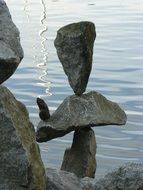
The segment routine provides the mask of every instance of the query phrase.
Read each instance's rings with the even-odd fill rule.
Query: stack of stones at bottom
[[[56,47],[58,56],[63,66],[65,73],[68,77],[69,83],[75,94],[66,98],[53,114],[54,115],[50,116],[48,107],[38,99],[37,103],[40,109],[40,113],[39,115],[41,119],[40,123],[38,124],[36,136],[38,142],[43,142],[48,141],[54,138],[60,137],[72,131],[75,131],[73,141],[71,148],[66,150],[65,153],[64,158],[61,169],[64,170],[75,173],[79,177],[94,177],[96,168],[96,161],[95,157],[96,151],[96,141],[94,131],[90,128],[92,127],[104,125],[124,125],[126,122],[126,115],[124,111],[119,107],[119,105],[106,99],[106,98],[96,91],[92,91],[86,94],[82,94],[86,91],[86,88],[90,74],[92,66],[93,46],[96,35],[95,28],[94,24],[90,22],[80,22],[76,23],[70,24],[62,28],[57,32],[57,36],[55,40],[55,47]],[[47,115],[49,117],[44,117]]]

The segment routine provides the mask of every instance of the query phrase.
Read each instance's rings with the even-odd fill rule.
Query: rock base
[[[61,168],[61,170],[64,170],[70,172],[75,173],[79,178],[88,177],[94,178],[96,169],[96,161],[95,157],[96,153],[96,141],[94,132],[91,128],[87,128],[79,131],[75,131],[73,140],[72,147],[71,148],[66,150],[64,156],[63,162]]]
[[[75,174],[64,171],[58,171],[54,169],[48,169],[46,170],[47,180],[47,190],[143,190],[143,162],[142,164],[134,163],[129,163],[122,166],[113,172],[112,173],[108,173],[105,177],[101,179],[97,182],[95,179],[89,178],[83,178],[81,179],[77,178]]]

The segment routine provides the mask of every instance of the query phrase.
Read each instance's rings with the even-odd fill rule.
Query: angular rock
[[[64,156],[63,162],[61,168],[61,170],[64,170],[73,173],[75,173],[77,177],[81,178],[85,177],[89,177],[93,178],[95,177],[96,165],[96,161],[95,157],[96,153],[96,141],[94,131],[90,128],[86,128],[88,129],[79,130],[75,131],[73,140],[72,147],[71,148],[66,150]]]
[[[20,102],[16,100],[9,90],[5,87],[0,85],[0,189],[5,190],[45,190],[46,188],[46,178],[45,171],[40,155],[39,148],[35,140],[35,133],[34,128],[29,119],[28,113],[24,105]]]
[[[143,190],[143,164],[139,163],[128,163],[121,167],[117,170],[111,173],[109,173],[103,178],[98,181],[95,185],[95,190]]]
[[[2,0],[0,0],[0,84],[2,83],[12,75],[16,69],[20,62],[23,57],[23,51],[21,46],[20,43],[19,31],[18,30],[14,23],[12,21],[11,16],[5,2]]]
[[[40,121],[40,122],[37,129],[36,136],[37,141],[40,142],[48,141],[54,138],[62,136],[72,131],[81,129],[85,127],[91,127],[109,125],[124,125],[126,122],[127,118],[125,112],[120,108],[118,104],[108,100],[102,95],[96,91],[92,91],[84,95],[80,96],[73,95],[66,98],[53,114],[47,122],[43,121]]]
[[[68,77],[68,81],[69,81],[71,87],[75,93],[75,94],[80,95],[84,92],[85,92],[92,66],[92,62],[93,48],[95,37],[96,37],[95,28],[94,24],[90,22],[81,22],[77,23],[73,23],[61,28],[57,33],[57,36],[55,40],[55,48],[56,46],[58,56],[63,66],[65,73]]]

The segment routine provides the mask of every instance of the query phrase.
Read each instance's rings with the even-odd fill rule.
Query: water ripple
[[[140,161],[140,160],[136,158],[123,157],[117,156],[119,157],[105,155],[99,154],[97,154],[97,157],[102,158],[113,160],[117,160],[130,161],[128,162],[132,161],[133,162]]]

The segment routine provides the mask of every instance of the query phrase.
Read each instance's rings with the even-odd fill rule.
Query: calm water
[[[96,128],[95,130],[98,148],[97,153],[97,160],[98,164],[97,173],[97,179],[105,173],[120,165],[125,162],[132,161],[139,162],[143,161],[143,79],[142,75],[143,71],[143,1],[139,0],[90,0],[20,0],[6,0],[15,23],[18,27],[21,33],[21,42],[25,52],[25,56],[15,74],[5,84],[15,95],[19,99],[26,105],[30,113],[30,117],[35,125],[39,122],[38,113],[38,109],[35,102],[37,96],[44,98],[47,102],[52,113],[66,96],[73,94],[70,88],[65,75],[57,57],[53,42],[56,36],[56,32],[60,27],[70,23],[85,20],[94,22],[96,26],[97,36],[94,49],[94,55],[92,71],[88,85],[87,91],[93,90],[97,90],[111,100],[119,103],[122,108],[126,111],[128,118],[127,126],[111,126]],[[71,145],[73,133],[64,137],[53,140],[48,143],[40,144],[43,161],[47,167],[61,168],[60,167],[65,148]]]

